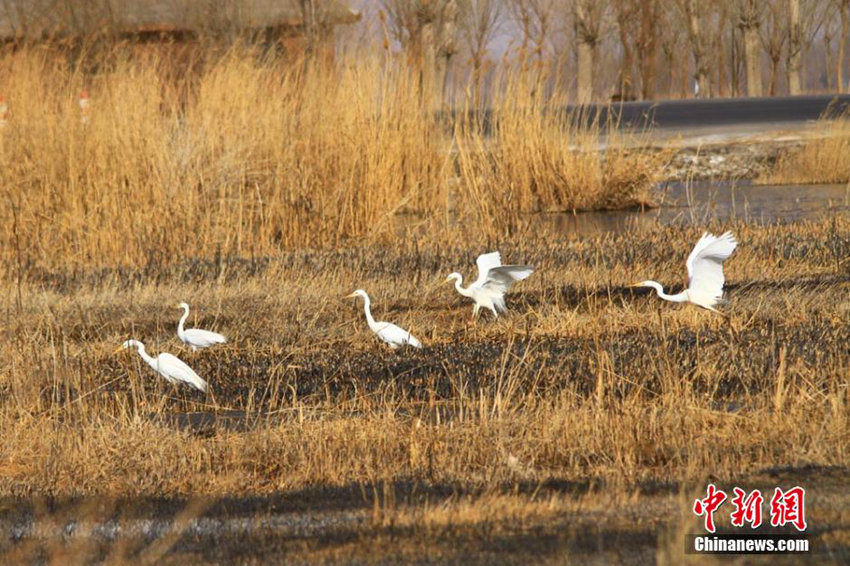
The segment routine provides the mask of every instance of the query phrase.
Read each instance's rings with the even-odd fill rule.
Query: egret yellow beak
[[[634,283],[626,285],[626,287],[631,288],[642,287],[641,282],[636,282],[638,283]]]
[[[115,349],[112,353],[113,355],[123,351],[125,349],[123,346],[119,346],[119,347]]]
[[[449,276],[444,280],[444,284],[445,282],[449,282],[453,279],[451,278],[453,277]]]
[[[345,296],[344,298],[352,298],[357,296],[357,294],[353,292],[353,293],[350,294]]]

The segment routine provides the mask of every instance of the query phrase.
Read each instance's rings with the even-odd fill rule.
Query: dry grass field
[[[372,62],[329,69],[284,70],[252,53],[236,52],[195,64],[196,71],[179,80],[154,56],[130,58],[119,51],[91,75],[56,62],[55,54],[27,49],[5,56],[0,81],[13,113],[0,134],[2,334],[0,338],[0,521],[26,514],[45,523],[45,536],[0,544],[5,561],[100,559],[154,563],[219,562],[250,547],[260,557],[286,556],[292,562],[447,560],[681,562],[682,535],[698,525],[688,507],[707,481],[763,488],[803,482],[811,493],[810,519],[822,562],[847,560],[850,537],[847,472],[850,443],[850,220],[844,215],[787,224],[653,225],[614,234],[568,238],[538,226],[531,210],[613,208],[646,201],[664,160],[612,147],[604,154],[587,151],[599,131],[565,126],[535,112],[544,106],[509,80],[491,141],[470,122],[449,127],[419,109],[413,78]],[[625,285],[652,277],[675,289],[685,281],[684,258],[703,230],[733,229],[742,244],[727,264],[728,316],[666,303]],[[508,316],[471,320],[471,305],[443,281],[452,270],[473,276],[475,256],[495,248],[511,263],[528,263],[538,270],[508,297]],[[103,544],[90,537],[60,534],[68,517],[103,521],[176,514],[173,533]],[[131,351],[114,351],[128,337],[182,357],[211,385],[208,395],[166,384]],[[357,287],[370,292],[375,316],[407,327],[426,344],[422,350],[391,352],[367,331],[361,304],[342,297]],[[210,509],[254,523],[222,557],[201,533],[179,534]],[[190,324],[224,333],[229,344],[193,355],[176,340],[177,301],[191,304]],[[327,523],[295,526],[285,537],[263,526],[262,516],[276,508],[291,514],[328,513]],[[85,87],[93,101],[83,124],[75,95]]]
[[[507,260],[528,262],[539,269],[510,299],[510,316],[471,322],[471,307],[442,279],[453,268],[473,269],[476,246],[423,248],[409,241],[388,249],[369,247],[323,252],[295,252],[262,262],[186,263],[156,274],[132,270],[60,276],[24,284],[20,306],[10,299],[5,310],[3,414],[6,436],[0,490],[9,495],[252,493],[405,477],[437,482],[596,477],[619,483],[700,479],[707,469],[720,476],[798,463],[841,464],[847,449],[848,223],[842,219],[822,223],[737,229],[742,245],[729,264],[729,319],[691,308],[677,308],[623,286],[653,273],[673,287],[681,280],[682,262],[698,231],[658,227],[658,231],[575,241],[528,237],[504,241],[499,246]],[[211,383],[209,396],[173,387],[154,375],[132,351],[113,353],[130,336],[146,342],[151,350],[177,352]],[[410,328],[427,346],[420,351],[393,352],[378,342],[366,328],[361,305],[341,297],[357,286],[372,293],[375,314]],[[177,300],[190,300],[199,326],[220,330],[231,339],[227,346],[192,354],[176,341]],[[174,429],[167,417],[195,411],[223,415],[223,423],[201,436]],[[13,300],[18,289],[9,285],[3,294]],[[241,415],[229,430],[227,415]]]
[[[651,275],[674,287],[682,280],[683,260],[699,231],[672,227],[575,240],[526,233],[497,243],[507,260],[532,263],[539,270],[509,298],[510,314],[497,320],[470,321],[471,306],[441,281],[454,268],[469,272],[477,252],[487,250],[487,241],[436,245],[405,238],[390,247],[363,246],[334,251],[293,252],[262,260],[188,261],[153,273],[145,269],[57,271],[22,285],[16,306],[17,285],[7,284],[1,418],[5,441],[0,449],[0,493],[17,498],[95,496],[128,498],[266,496],[289,493],[321,508],[326,499],[356,500],[371,528],[417,537],[500,524],[500,529],[562,523],[573,508],[600,514],[597,498],[644,515],[640,533],[669,520],[671,500],[699,489],[709,478],[729,484],[783,471],[789,478],[812,476],[808,485],[847,471],[850,316],[850,223],[840,216],[834,220],[770,226],[733,226],[742,244],[728,264],[729,318],[693,308],[672,306],[624,285]],[[113,352],[129,336],[144,340],[153,352],[176,352],[210,382],[209,395],[167,385],[131,352]],[[426,344],[422,351],[392,352],[367,330],[360,305],[341,298],[357,286],[371,291],[375,315],[409,327]],[[177,300],[188,300],[195,310],[190,322],[226,333],[232,341],[224,347],[192,355],[176,341]],[[848,510],[844,497],[827,498],[822,515],[810,510],[810,522],[829,528],[831,544],[847,553]],[[628,518],[614,511],[607,520],[626,528]],[[569,521],[573,538],[581,524]]]

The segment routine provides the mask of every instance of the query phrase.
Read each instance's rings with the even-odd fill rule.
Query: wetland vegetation
[[[469,122],[448,126],[423,113],[412,76],[375,60],[327,69],[288,67],[241,49],[198,63],[184,76],[151,53],[112,52],[92,75],[47,51],[26,48],[4,55],[0,81],[12,111],[0,135],[2,335],[0,342],[0,521],[12,534],[0,548],[12,560],[92,558],[214,562],[228,559],[330,561],[352,556],[362,561],[523,559],[679,563],[683,536],[697,523],[688,506],[707,481],[753,487],[805,482],[811,494],[811,534],[823,562],[846,560],[850,541],[847,480],[850,317],[850,224],[845,208],[791,222],[705,217],[636,224],[616,232],[565,236],[527,212],[622,207],[647,202],[665,164],[665,153],[643,153],[611,141],[605,154],[595,151],[599,132],[553,122],[519,77],[505,79],[501,119],[489,140]],[[741,244],[727,264],[727,316],[667,304],[625,285],[651,276],[676,289],[685,280],[684,259],[703,230],[733,230]],[[508,294],[509,316],[471,321],[471,306],[443,282],[448,273],[497,248],[507,262],[533,265],[537,271]],[[144,340],[151,352],[170,351],[187,361],[211,386],[207,395],[163,382],[135,356],[113,352],[130,337]],[[425,348],[391,352],[366,329],[359,305],[342,297],[358,287],[370,291],[375,315],[411,329]],[[228,344],[192,355],[176,339],[177,300],[192,305],[190,323],[227,334]],[[84,122],[75,96],[85,87],[92,101]]]

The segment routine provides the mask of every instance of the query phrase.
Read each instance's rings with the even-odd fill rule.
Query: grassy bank
[[[805,140],[800,148],[789,150],[779,155],[774,167],[768,168],[758,178],[758,182],[773,184],[847,183],[850,178],[850,122],[845,115],[837,119],[821,120],[818,124],[816,133],[809,139]]]

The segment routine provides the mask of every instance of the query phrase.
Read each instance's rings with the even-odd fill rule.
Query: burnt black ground
[[[258,411],[277,409],[269,404],[280,389],[294,392],[302,400],[331,398],[337,402],[360,395],[382,392],[417,404],[453,398],[461,388],[471,393],[496,386],[503,375],[512,371],[536,378],[522,380],[518,392],[548,396],[566,388],[591,396],[596,385],[596,362],[603,351],[622,374],[633,379],[618,382],[611,394],[622,397],[635,393],[635,387],[649,395],[661,393],[660,377],[673,369],[679,379],[692,378],[704,357],[715,360],[713,374],[695,382],[698,391],[710,392],[720,401],[734,402],[746,393],[772,390],[782,347],[789,357],[813,367],[824,368],[823,387],[827,386],[831,372],[843,366],[850,340],[850,327],[824,314],[791,324],[769,318],[742,330],[729,322],[716,329],[680,329],[652,328],[624,331],[609,330],[592,337],[534,333],[535,321],[520,326],[528,331],[498,339],[477,340],[466,337],[463,331],[445,341],[417,350],[394,352],[377,343],[365,350],[355,350],[331,343],[318,350],[286,356],[283,369],[279,350],[242,350],[237,347],[211,351],[190,359],[194,368],[213,384],[215,399],[234,412],[218,415],[224,427],[238,419],[238,412],[250,404]],[[96,393],[102,396],[124,395],[130,386],[126,380],[119,380]],[[179,398],[194,399],[199,395],[187,389],[176,390],[174,411],[180,411]],[[633,300],[656,301],[643,293],[614,289],[603,295],[634,294]],[[512,298],[515,303],[531,305],[537,298],[520,294]],[[787,288],[806,289],[810,281],[783,282]],[[142,383],[152,394],[164,385],[153,380]],[[818,288],[835,289],[828,281],[818,281]],[[109,360],[118,372],[120,360]],[[201,419],[203,429],[214,423]],[[750,284],[749,292],[760,286]]]

